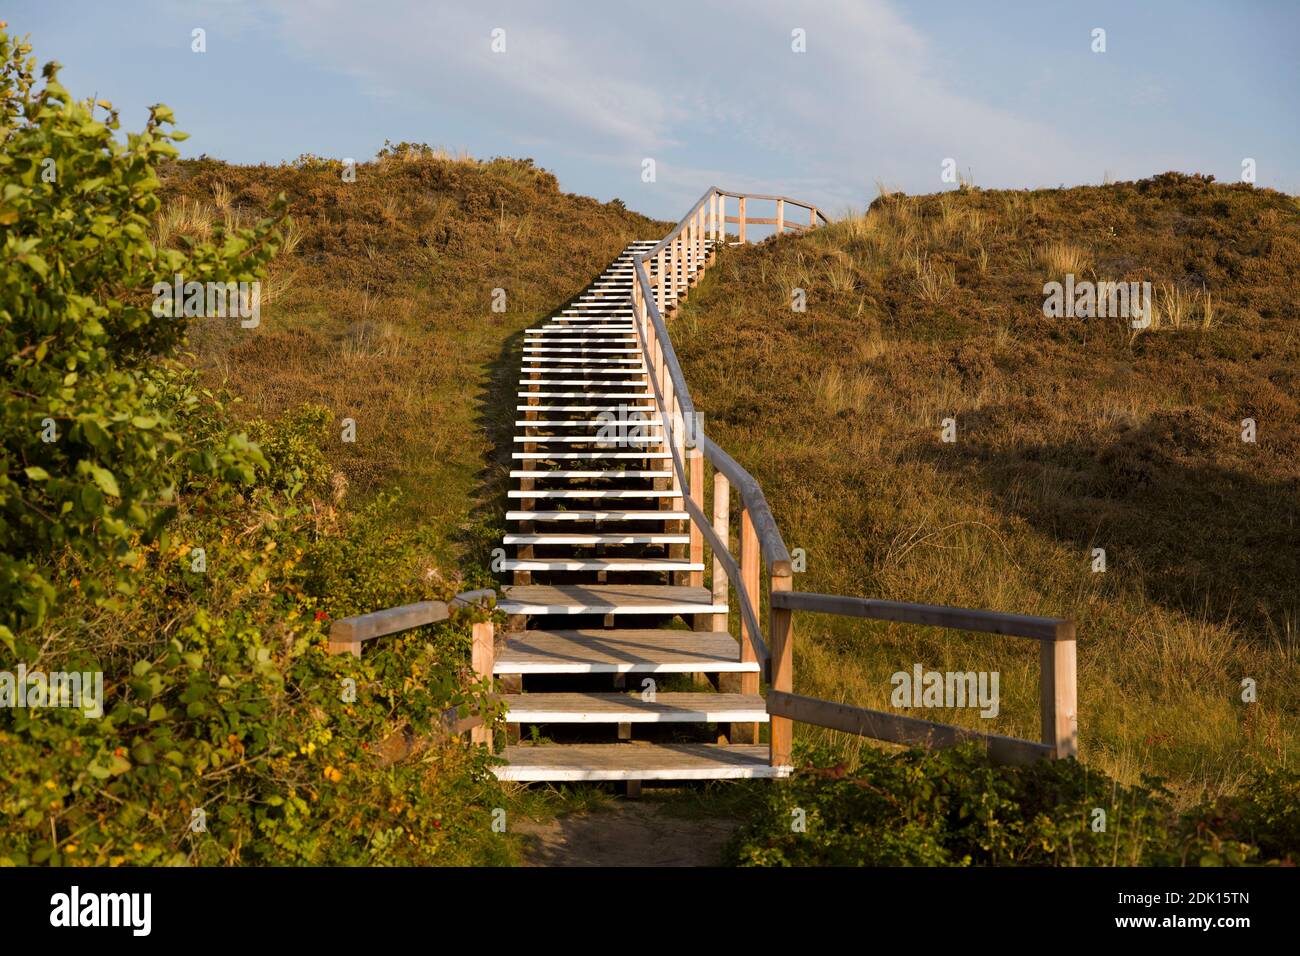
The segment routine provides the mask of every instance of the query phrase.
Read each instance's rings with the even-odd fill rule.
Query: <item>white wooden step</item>
[[[553,334],[548,337],[542,333],[538,333],[525,340],[527,346],[550,346],[603,345],[624,347],[629,343],[636,343],[634,331],[625,331],[616,330],[605,334],[587,334],[576,336],[571,334],[567,335]]]
[[[535,489],[533,490],[508,490],[508,497],[514,499],[618,499],[641,498],[682,498],[682,493],[677,490],[666,490],[660,491],[652,490],[606,489]]]
[[[682,521],[689,520],[689,513],[685,511],[669,510],[598,510],[585,509],[557,511],[525,510],[507,511],[506,516],[507,521],[553,521],[557,522],[600,521],[620,522],[625,521]]]
[[[589,419],[575,420],[571,419],[553,420],[531,420],[525,419],[515,421],[515,427],[525,427],[529,428],[544,427],[591,427],[595,425],[618,428],[630,428],[662,425],[662,419],[647,417],[643,419],[627,418],[602,418],[598,416]]]
[[[524,360],[535,364],[574,365],[622,365],[637,366],[640,371],[646,369],[642,358],[593,358],[578,354],[563,356],[525,355]]]
[[[632,614],[655,615],[695,614],[727,614],[729,609],[725,603],[715,603],[708,589],[684,586],[591,584],[587,585],[515,585],[504,587],[504,599],[498,603],[498,609],[507,614],[537,615]]]
[[[648,781],[731,779],[771,779],[789,776],[791,767],[770,767],[768,745],[660,744],[625,742],[615,744],[511,745],[502,754],[507,763],[492,770],[500,780],[521,782]]]
[[[580,478],[589,479],[672,478],[672,471],[646,470],[642,469],[620,470],[576,470],[570,469],[536,470],[519,469],[510,471],[511,478],[558,479],[569,479]]]
[[[579,436],[564,436],[538,435],[536,436],[514,436],[515,443],[529,443],[544,444],[567,443],[573,444],[592,443],[615,445],[632,445],[663,444],[663,436],[632,436],[612,438],[608,436],[593,435]]]
[[[619,402],[607,402],[602,405],[515,405],[515,411],[534,411],[538,412],[567,411],[609,411],[613,408],[620,408],[624,411],[633,412],[654,412],[654,405],[625,405]],[[534,424],[530,420],[528,424]]]
[[[538,381],[530,375],[546,376],[565,375],[628,375],[648,381],[646,366],[633,364],[636,360],[585,360],[569,358],[561,360],[567,364],[562,367],[543,365],[524,366],[521,370],[521,383]],[[528,359],[527,361],[538,362],[543,360]]]
[[[608,321],[601,323],[558,323],[528,328],[525,333],[534,336],[560,336],[580,334],[584,335],[596,333],[607,334],[634,335],[637,327],[631,322],[617,322]]]
[[[524,349],[529,360],[536,360],[535,356],[542,355],[564,354],[571,355],[623,355],[639,353],[641,349],[633,347],[599,348],[601,347],[589,348],[539,346],[526,345]]]
[[[551,558],[505,559],[500,562],[503,571],[626,572],[687,572],[704,570],[703,562],[693,563],[689,561],[668,559],[603,557],[599,558]]]
[[[756,695],[691,692],[665,692],[656,694],[652,701],[643,700],[639,693],[557,693],[509,694],[500,696],[506,708],[505,722],[526,724],[545,723],[678,723],[769,722],[763,697]]]
[[[635,378],[613,380],[605,379],[522,379],[519,384],[534,386],[550,386],[554,385],[565,386],[585,386],[596,385],[604,387],[613,386],[628,388],[645,388],[649,381],[642,375],[640,379]],[[521,395],[565,394],[569,395],[580,394],[602,394],[600,393],[554,393],[520,392]],[[637,393],[610,393],[631,397]],[[641,397],[653,397],[653,393],[647,393]]]
[[[512,457],[516,459],[551,460],[585,460],[608,459],[668,459],[672,457],[671,452],[651,452],[647,451],[619,452],[608,449],[561,452],[556,450],[539,452],[512,452]]]
[[[581,534],[546,533],[536,534],[505,534],[502,539],[502,543],[508,545],[559,545],[592,546],[609,544],[618,545],[653,544],[688,544],[690,539],[690,534],[654,533],[614,533]]]
[[[547,392],[519,391],[518,397],[572,398],[584,398],[603,397],[623,399],[630,399],[634,398],[651,399],[655,398],[653,392],[577,392],[573,391],[557,392]],[[629,386],[635,383],[628,383]]]
[[[561,324],[576,326],[587,324],[598,324],[602,321],[611,321],[611,316],[618,315],[625,316],[627,321],[631,321],[633,314],[632,305],[613,303],[587,303],[580,305],[570,306],[551,317],[550,321],[557,325]]]
[[[594,674],[746,672],[758,673],[758,662],[739,660],[739,643],[728,632],[701,632],[661,629],[576,630],[532,630],[507,633],[498,643],[493,674]]]

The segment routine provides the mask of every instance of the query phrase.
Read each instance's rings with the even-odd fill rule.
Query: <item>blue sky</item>
[[[182,150],[238,162],[279,162],[305,153],[369,159],[387,139],[426,142],[480,155],[527,156],[558,174],[563,188],[673,219],[708,186],[781,193],[817,202],[835,214],[870,201],[878,181],[915,193],[951,188],[939,178],[946,157],[983,187],[1031,187],[1137,178],[1173,168],[1236,181],[1245,157],[1256,160],[1258,184],[1300,193],[1300,3],[1290,2],[890,2],[886,0],[609,3],[391,0],[8,0],[4,14],[12,32],[31,34],[38,60],[58,59],[71,92],[108,98],[122,109],[125,128],[139,128],[151,102],[170,104],[189,138]],[[191,52],[192,29],[205,29],[207,53]],[[1092,52],[1094,28],[1106,30],[1106,52]],[[505,53],[491,51],[492,31],[505,30]],[[656,161],[656,182],[641,181],[645,158]],[[791,50],[795,29],[806,32],[806,53]]]

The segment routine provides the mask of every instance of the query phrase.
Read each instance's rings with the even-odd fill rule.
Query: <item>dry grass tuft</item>
[[[1056,241],[1038,247],[1035,254],[1035,261],[1050,276],[1058,278],[1070,274],[1081,276],[1089,263],[1086,250],[1065,241]]]

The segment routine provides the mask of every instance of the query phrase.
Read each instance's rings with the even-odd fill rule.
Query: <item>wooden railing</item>
[[[828,220],[815,206],[784,197],[729,192],[713,187],[704,194],[662,241],[636,258],[634,265],[633,304],[636,332],[649,371],[665,447],[672,453],[673,489],[686,491],[681,500],[690,517],[690,559],[702,564],[706,542],[712,554],[712,586],[715,603],[723,603],[733,588],[739,610],[742,660],[758,662],[773,689],[790,691],[792,679],[792,649],[788,627],[771,626],[766,640],[760,618],[764,567],[770,594],[791,590],[791,559],[761,488],[748,472],[704,434],[663,319],[671,298],[674,306],[685,297],[693,281],[690,264],[698,265],[697,277],[718,244],[728,242],[727,223],[736,223],[740,243],[748,242],[746,225],[762,222],[776,225],[776,233],[813,228]],[[791,722],[779,716],[770,722],[770,757],[774,766],[788,765],[792,736]],[[731,490],[735,489],[740,501],[739,561],[733,556],[730,541]],[[749,216],[748,204],[752,199],[776,203],[775,217],[759,219]],[[705,514],[705,462],[712,466],[713,514]],[[759,674],[741,674],[738,689],[742,693],[759,693]],[[756,742],[757,727],[732,728],[738,742]],[[786,214],[801,209],[808,218],[805,226]],[[702,586],[703,571],[690,572],[689,584]],[[728,198],[737,200],[737,217],[727,216]],[[787,611],[772,610],[770,623],[778,624]],[[708,622],[711,629],[727,630],[725,619]]]
[[[1041,743],[975,731],[970,729],[774,691],[766,698],[769,712],[824,727],[909,745],[948,746],[970,740],[981,743],[996,763],[1026,763],[1046,757],[1063,758],[1077,755],[1076,648],[1074,623],[1064,619],[800,592],[772,594],[772,605],[789,613],[797,610],[1035,639],[1040,642],[1040,717]]]
[[[340,619],[331,622],[327,646],[328,654],[351,654],[359,658],[363,642],[418,627],[448,621],[455,610],[476,606],[490,609],[496,602],[496,591],[491,588],[461,593],[448,601],[424,601]],[[479,681],[490,681],[493,675],[495,651],[495,633],[493,621],[489,620],[472,624],[471,668]],[[492,747],[491,728],[486,725],[481,714],[475,712],[461,718],[457,708],[449,708],[442,716],[442,732],[453,736],[469,731],[472,741]]]
[[[714,603],[724,603],[733,589],[741,623],[741,658],[759,662],[769,684],[770,760],[773,766],[790,765],[793,719],[897,742],[944,746],[973,738],[984,742],[994,760],[1016,761],[1074,755],[1077,731],[1073,623],[1055,619],[793,592],[791,558],[760,486],[748,472],[705,435],[666,328],[664,314],[684,298],[718,244],[730,242],[726,225],[736,223],[739,243],[747,242],[747,224],[774,224],[777,236],[789,229],[808,230],[828,221],[817,207],[784,197],[730,192],[711,187],[662,241],[635,259],[632,298],[635,330],[649,372],[665,448],[671,452],[672,481],[690,517],[690,560],[703,564],[706,543],[712,555]],[[1042,640],[1042,713],[1044,742],[1040,744],[793,695],[793,611],[798,609],[902,620],[964,630],[981,630]],[[739,560],[731,554],[731,490],[740,496]],[[774,218],[750,217],[748,203],[755,200],[775,202]],[[712,466],[713,514],[705,514],[706,462]],[[739,691],[757,694],[759,674],[741,675]],[[769,595],[767,629],[761,625],[763,583]],[[793,209],[807,212],[807,226],[786,216]],[[703,571],[689,572],[691,585],[703,585]],[[720,614],[708,625],[715,630],[728,629]],[[727,199],[737,200],[737,216],[727,216]],[[744,742],[756,742],[757,728],[749,728]],[[700,266],[693,278],[689,265]]]

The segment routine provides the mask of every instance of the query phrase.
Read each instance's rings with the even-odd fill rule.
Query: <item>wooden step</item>
[[[647,382],[644,378],[616,379],[548,379],[522,379],[519,384],[530,386],[564,386],[568,387],[581,386],[618,387],[636,389],[646,388]],[[632,397],[638,394],[642,397],[653,397],[653,393],[608,393],[621,396]],[[586,393],[579,393],[569,392],[568,395],[589,394],[605,394],[600,392]],[[522,396],[538,395],[533,392],[519,392]]]
[[[543,533],[533,534],[505,534],[502,539],[502,543],[508,545],[573,545],[577,546],[659,544],[689,544],[690,534],[658,533],[625,533],[607,532],[590,534]]]
[[[576,354],[568,356],[538,356],[528,355],[523,358],[527,362],[540,365],[622,365],[635,366],[642,370],[646,369],[642,358],[594,358]]]
[[[623,355],[640,353],[640,349],[635,347],[619,347],[603,348],[599,347],[583,348],[560,346],[553,347],[548,345],[526,345],[523,350],[530,355],[525,357],[531,361],[535,360],[533,355],[544,353],[548,355],[563,354],[569,354],[586,356],[591,355]]]
[[[534,337],[525,339],[525,344],[541,346],[594,344],[599,345],[617,345],[621,346],[635,344],[635,336],[633,332],[612,331],[606,334],[599,333],[578,335],[568,334],[554,334],[548,339],[544,333],[537,333]],[[591,331],[584,328],[584,332]]]
[[[514,436],[515,443],[535,443],[540,444],[569,443],[573,444],[584,443],[595,443],[615,445],[630,445],[663,444],[663,436],[633,436],[613,438],[600,435],[570,436],[533,435],[531,436]]]
[[[689,520],[689,513],[685,511],[663,510],[603,510],[582,509],[559,511],[525,510],[506,511],[506,519],[510,521],[553,521],[557,522],[600,521],[682,521]]]
[[[510,477],[542,479],[570,479],[579,478],[583,479],[660,478],[671,478],[673,472],[667,471],[636,469],[594,470],[559,469],[517,469],[510,472]]]
[[[657,585],[597,584],[576,585],[513,585],[504,588],[504,599],[496,605],[503,613],[527,615],[632,614],[727,614],[728,606],[724,603],[715,604],[710,591],[702,587]]]
[[[652,781],[730,779],[770,779],[788,776],[792,768],[769,766],[769,748],[765,745],[661,744],[625,742],[615,744],[511,745],[502,753],[507,765],[494,767],[493,771],[500,780],[523,782],[625,781],[630,780]]]
[[[651,404],[641,405],[625,405],[615,402],[608,402],[603,404],[591,405],[520,405],[516,406],[516,411],[541,413],[582,411],[583,412],[599,412],[606,411],[612,408],[622,408],[629,412],[655,412],[655,406]]]
[[[671,452],[627,451],[615,451],[607,449],[576,451],[560,451],[556,450],[528,452],[514,452],[511,457],[515,459],[536,460],[585,460],[608,459],[645,459],[650,460],[671,458]]]
[[[520,370],[526,375],[520,380],[524,383],[535,380],[526,376],[533,375],[596,374],[609,375],[613,374],[646,377],[647,370],[644,365],[629,365],[628,362],[635,362],[639,360],[581,360],[569,359],[557,360],[568,364],[553,366],[547,361],[530,359],[527,361],[540,363],[532,366],[525,366]]]
[[[500,566],[504,571],[599,572],[688,572],[705,570],[703,562],[691,562],[687,560],[644,558],[582,558],[570,557],[566,558],[518,558],[501,560]]]
[[[547,335],[558,336],[573,335],[580,332],[584,335],[599,333],[624,336],[635,335],[635,326],[630,323],[611,324],[557,325],[530,328],[525,331],[530,335],[543,336]]]
[[[500,695],[506,709],[506,723],[535,724],[560,723],[570,724],[645,723],[764,723],[769,721],[764,699],[758,695],[693,692],[664,692],[656,694],[653,700],[643,700],[641,693],[545,693]]]
[[[508,633],[498,643],[494,674],[596,674],[746,672],[759,672],[758,662],[739,661],[739,644],[729,633],[655,629],[630,629],[610,630],[581,629],[577,630],[533,630]]]
[[[565,488],[567,489],[552,489],[508,490],[508,498],[549,499],[617,499],[648,498],[661,499],[682,497],[681,491],[672,489],[662,490]]]
[[[578,391],[548,392],[518,391],[518,397],[561,398],[596,398],[594,397],[621,399],[654,399],[654,392],[611,392],[607,391],[595,392]],[[631,387],[638,383],[624,383]]]
[[[663,419],[643,417],[622,419],[611,417],[603,418],[598,416],[586,419],[524,419],[515,421],[515,427],[531,428],[578,427],[590,428],[594,425],[617,428],[631,428],[663,425]],[[607,410],[601,413],[608,415]]]

